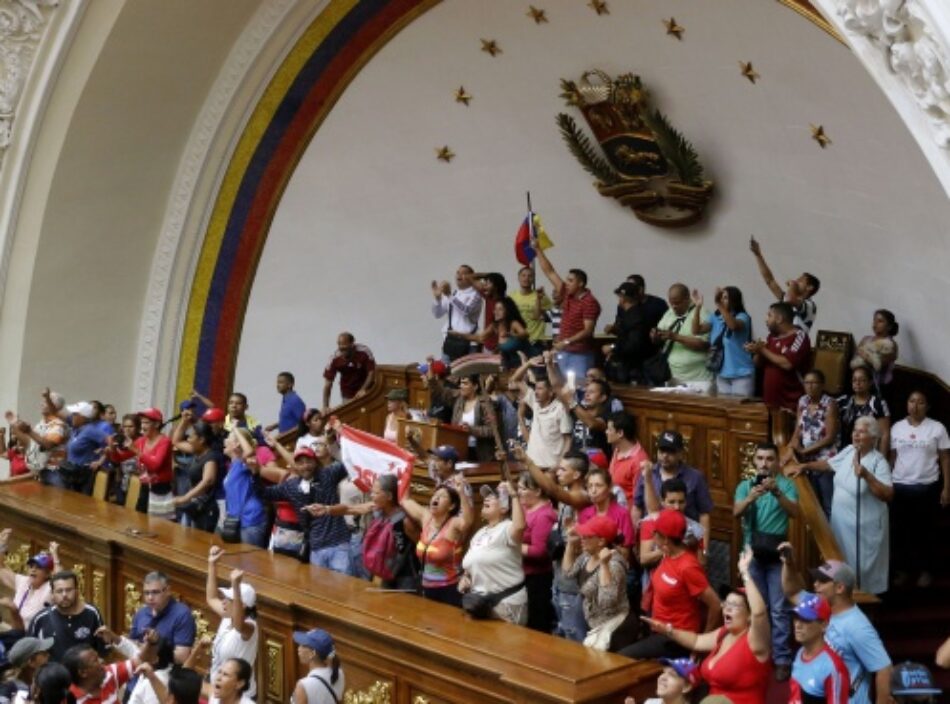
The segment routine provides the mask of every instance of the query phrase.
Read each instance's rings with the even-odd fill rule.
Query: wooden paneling
[[[258,594],[258,623],[261,633],[257,672],[262,701],[285,703],[304,668],[298,663],[291,632],[319,626],[333,633],[351,691],[365,693],[388,684],[394,704],[409,704],[421,696],[431,702],[619,702],[628,694],[643,696],[654,689],[657,665],[590,650],[580,645],[498,621],[475,622],[456,609],[406,594],[379,592],[372,584],[307,565],[245,545],[225,545],[226,553],[216,568],[222,580],[233,568],[242,569]],[[93,596],[97,569],[101,570],[100,598],[105,600],[108,625],[118,631],[127,633],[129,616],[141,605],[142,578],[153,569],[168,574],[172,592],[197,614],[200,632],[212,633],[219,625],[204,602],[208,547],[216,537],[74,493],[28,482],[0,487],[0,503],[8,525],[14,529],[13,560],[19,555],[16,541],[28,536],[39,546],[58,541],[65,561],[83,567],[86,594]]]

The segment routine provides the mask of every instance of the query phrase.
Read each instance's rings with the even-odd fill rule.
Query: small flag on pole
[[[532,245],[532,235],[536,235],[540,250],[546,250],[554,245],[549,238],[538,215],[530,212],[523,221],[516,235],[515,246],[515,252],[518,262],[524,265],[530,264],[535,258],[537,254]]]

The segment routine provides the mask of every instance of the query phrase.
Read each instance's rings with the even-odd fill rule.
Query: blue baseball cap
[[[27,566],[34,566],[40,569],[42,569],[48,572],[52,570],[54,566],[54,561],[51,555],[45,552],[40,552],[27,560]]]
[[[294,631],[293,636],[294,643],[313,649],[321,659],[326,660],[330,655],[334,653],[334,646],[332,638],[329,633],[321,629],[314,629],[309,631]]]
[[[801,620],[810,622],[819,621],[828,621],[831,616],[831,607],[825,599],[817,595],[813,595],[802,599],[799,603],[793,610],[794,615]]]
[[[670,659],[666,658],[660,658],[659,662],[671,668],[691,686],[694,687],[700,682],[700,673],[699,666],[694,662],[687,658]]]
[[[447,445],[441,445],[428,451],[431,454],[443,460],[459,461],[459,456],[457,451],[453,446]]]
[[[179,406],[179,410],[184,411],[184,410],[193,409],[197,408],[197,402],[191,399],[187,399],[180,402]]]

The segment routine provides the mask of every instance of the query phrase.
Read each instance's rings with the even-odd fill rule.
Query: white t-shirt
[[[505,519],[493,526],[484,526],[473,536],[462,563],[463,569],[471,576],[472,592],[485,594],[496,593],[514,586],[525,580],[522,562],[521,544],[513,541],[510,535],[511,519]],[[527,604],[527,593],[522,589],[500,602],[513,605]]]
[[[51,603],[51,591],[48,579],[39,589],[34,590],[30,588],[31,581],[29,575],[14,575],[15,583],[14,596],[13,600],[18,609],[25,626],[28,630],[34,616],[45,608],[47,603]]]
[[[939,458],[939,451],[950,449],[950,438],[944,425],[938,421],[926,417],[918,426],[912,426],[906,418],[892,426],[890,438],[891,449],[897,451],[892,476],[893,482],[899,484],[932,484],[940,479]]]
[[[129,699],[128,704],[161,704],[148,678],[141,676],[138,679]],[[170,673],[170,668],[160,670],[155,670],[156,677],[167,687]]]
[[[240,630],[233,627],[231,618],[227,617],[221,621],[212,646],[211,657],[212,655],[211,670],[212,676],[228,659],[235,658],[243,659],[251,665],[252,669],[251,681],[248,690],[244,693],[246,697],[253,698],[256,693],[256,680],[254,672],[257,658],[259,632],[256,622],[252,619],[245,619],[245,623],[253,624],[254,628],[252,636],[247,641],[243,640]]]
[[[553,468],[558,463],[563,445],[563,436],[572,434],[573,427],[571,416],[560,400],[555,399],[543,408],[538,403],[533,389],[529,388],[524,397],[525,403],[531,408],[533,415],[530,434],[526,450],[527,456],[538,466],[544,468]]]
[[[475,406],[474,404],[471,409],[463,412],[460,420],[461,424],[473,427],[475,424],[476,419]],[[470,435],[468,439],[468,447],[474,447],[477,445],[477,440],[474,435]]]
[[[341,667],[336,683],[331,683],[332,669],[326,666],[325,668],[316,668],[310,671],[307,676],[298,681],[304,688],[307,694],[307,702],[295,702],[291,696],[291,704],[335,704],[343,699],[345,684],[344,675]],[[331,695],[329,689],[317,678],[319,677],[331,686],[336,695],[336,699]]]

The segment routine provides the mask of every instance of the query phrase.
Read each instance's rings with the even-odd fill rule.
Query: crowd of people
[[[295,389],[293,373],[278,373],[276,420],[266,426],[250,415],[247,396],[235,391],[222,409],[196,391],[171,418],[155,407],[118,417],[114,407],[95,401],[66,402],[60,394],[44,390],[36,422],[8,410],[9,437],[0,432],[0,450],[10,462],[12,482],[36,477],[45,484],[90,494],[97,476],[110,476],[108,500],[129,505],[131,486],[139,487],[133,509],[359,578],[463,609],[474,618],[496,618],[579,642],[593,649],[662,660],[659,700],[683,703],[705,692],[738,704],[763,702],[770,680],[791,681],[792,702],[867,702],[901,696],[902,667],[894,668],[875,630],[853,600],[854,590],[877,594],[913,578],[921,589],[932,584],[926,550],[917,535],[950,500],[950,439],[944,426],[928,416],[924,393],[911,393],[906,418],[892,426],[885,396],[897,355],[897,321],[888,310],[875,311],[872,334],[861,339],[854,359],[850,394],[831,398],[820,370],[809,368],[819,280],[809,272],[779,285],[754,239],[750,247],[771,294],[764,339],[757,336],[738,287],[717,288],[711,314],[700,293],[676,282],[665,300],[647,293],[643,276],[632,275],[618,286],[611,344],[599,347],[594,339],[602,310],[580,268],[562,278],[542,249],[536,248],[538,265],[553,287],[550,298],[535,282],[531,266],[518,271],[518,291],[508,292],[505,276],[459,266],[454,283],[432,281],[432,315],[444,320],[441,352],[419,367],[432,401],[427,414],[470,433],[466,453],[446,444],[425,451],[411,432],[406,440],[429,469],[433,489],[427,504],[400,494],[395,475],[378,475],[368,495],[360,494],[340,460],[339,423],[330,412],[330,393],[338,375],[342,400],[360,398],[374,385],[373,353],[344,331],[326,368],[321,407],[308,408]],[[196,643],[191,611],[171,597],[167,576],[155,572],[145,577],[143,606],[126,637],[105,630],[100,613],[76,593],[76,576],[60,568],[55,545],[31,559],[29,576],[0,572],[0,580],[17,592],[8,606],[12,637],[4,641],[18,691],[30,691],[49,679],[81,697],[112,701],[122,685],[145,701],[186,701],[202,688],[188,673],[202,647],[211,647],[211,701],[253,701],[258,638],[254,590],[236,570],[227,589],[217,587],[218,547],[208,555],[207,604],[222,620],[214,643]],[[754,453],[755,474],[735,489],[733,512],[742,528],[739,588],[722,590],[708,579],[713,503],[703,470],[689,465],[684,439],[673,427],[659,434],[655,460],[638,441],[636,421],[612,394],[612,383],[683,387],[691,392],[762,398],[767,405],[796,413],[795,433],[784,450],[763,442]],[[807,592],[787,542],[789,518],[799,516],[796,475],[810,479],[845,557],[812,571],[812,592]],[[293,635],[308,674],[294,689],[297,704],[337,700],[345,683],[329,634],[314,631]],[[498,486],[480,486],[480,514],[462,462],[501,461],[512,470]],[[451,362],[482,349],[500,354],[502,374],[452,376]],[[395,442],[399,419],[410,415],[406,391],[390,391],[382,437]],[[104,667],[99,656],[110,644],[130,659]],[[64,624],[82,621],[84,638]]]

